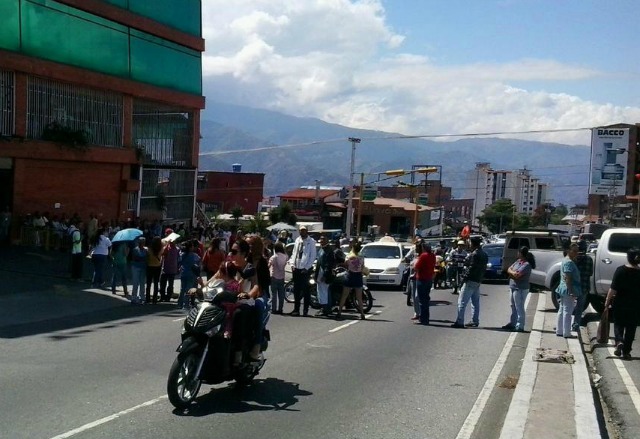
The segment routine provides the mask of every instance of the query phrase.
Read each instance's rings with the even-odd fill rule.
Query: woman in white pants
[[[580,273],[575,261],[579,251],[578,245],[574,243],[570,246],[566,256],[561,265],[561,278],[560,283],[556,291],[559,301],[559,307],[557,316],[556,335],[566,338],[571,338],[571,323],[573,311],[575,307],[577,298],[581,293]]]

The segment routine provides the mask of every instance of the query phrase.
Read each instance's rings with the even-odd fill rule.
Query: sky
[[[614,123],[640,123],[640,57],[638,53],[637,0],[444,0],[203,0],[203,33],[206,43],[203,65],[204,95],[210,100],[278,111],[289,115],[316,118],[346,126],[412,135],[467,134],[471,133],[570,130]],[[589,130],[527,134],[512,134],[505,137],[583,145],[591,144]]]

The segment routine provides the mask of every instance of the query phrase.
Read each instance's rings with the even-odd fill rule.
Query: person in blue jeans
[[[507,270],[509,278],[509,286],[511,298],[511,315],[510,322],[502,327],[502,329],[524,332],[526,317],[525,302],[529,291],[530,285],[529,281],[532,268],[535,268],[535,263],[530,254],[528,247],[524,246],[519,249],[519,257]]]
[[[194,242],[190,240],[185,243],[183,252],[181,254],[179,263],[181,286],[177,305],[180,309],[184,309],[188,306],[187,301],[186,294],[188,290],[195,287],[197,282],[200,278],[201,260],[197,253],[194,250]]]
[[[470,238],[471,248],[471,252],[465,260],[465,267],[467,271],[466,279],[461,290],[458,300],[458,309],[456,321],[450,326],[454,328],[479,327],[479,301],[480,287],[481,283],[484,278],[488,257],[481,247],[482,237],[475,236]],[[472,308],[472,321],[465,324],[464,321],[466,306],[471,300]]]
[[[556,335],[566,338],[571,338],[571,319],[576,303],[577,298],[581,295],[581,289],[580,272],[575,262],[579,252],[578,245],[574,243],[569,248],[567,255],[563,261],[561,267],[561,276],[560,283],[556,291],[559,299],[559,305],[557,317],[556,331]]]
[[[117,281],[120,280],[122,284],[124,292],[124,296],[128,298],[127,283],[127,257],[129,252],[129,248],[126,242],[113,243],[112,250],[112,261],[113,265],[112,286],[112,294],[116,294],[116,289]]]
[[[147,260],[149,252],[148,248],[145,245],[146,241],[144,237],[137,238],[138,244],[132,251],[131,265],[132,267],[132,303],[139,304],[143,304],[145,301],[145,288],[146,282]]]

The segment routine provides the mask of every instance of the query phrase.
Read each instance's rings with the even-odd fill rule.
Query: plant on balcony
[[[87,131],[80,129],[75,129],[55,121],[48,124],[44,129],[42,135],[43,140],[55,142],[59,144],[75,150],[84,151],[88,148],[89,140],[89,135]]]

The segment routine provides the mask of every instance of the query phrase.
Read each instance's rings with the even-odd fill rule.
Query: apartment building
[[[494,170],[488,162],[478,162],[472,171],[468,173],[466,181],[464,198],[470,198],[474,200],[473,209],[473,225],[479,225],[476,217],[480,215],[484,209],[501,199],[509,199],[516,207],[518,213],[532,214],[538,206],[547,202],[548,185],[542,182],[531,174],[531,171],[525,168],[518,170]]]

